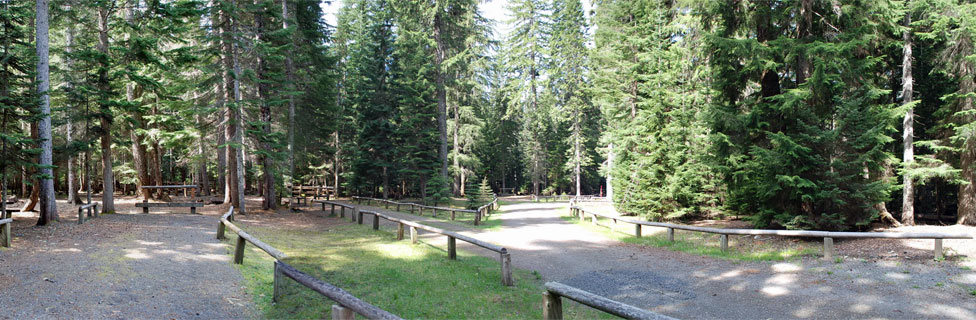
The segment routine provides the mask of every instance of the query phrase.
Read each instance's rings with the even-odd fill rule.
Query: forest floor
[[[923,318],[976,319],[976,273],[968,265],[975,256],[967,252],[950,251],[951,257],[945,261],[933,261],[931,254],[931,242],[920,244],[910,241],[892,240],[881,246],[872,247],[838,241],[837,250],[841,259],[826,261],[815,256],[800,255],[780,261],[753,261],[711,257],[619,241],[592,227],[571,222],[563,217],[568,214],[567,203],[541,203],[518,202],[503,205],[501,211],[489,218],[502,220],[502,228],[482,230],[441,223],[437,225],[507,247],[516,267],[537,271],[547,281],[557,281],[626,303],[679,318],[734,318],[738,319],[821,318]],[[458,247],[476,253],[494,256],[487,252],[459,243]],[[955,248],[959,243],[946,240],[946,247]],[[401,213],[405,217],[420,220],[428,219]],[[440,245],[441,239],[432,238],[428,240]]]
[[[217,217],[226,207],[208,205],[197,215],[188,214],[188,208],[159,208],[147,216],[134,206],[138,199],[131,197],[116,198],[116,214],[106,214],[78,226],[76,206],[59,199],[58,204],[61,221],[47,227],[35,227],[37,213],[14,213],[13,247],[0,249],[0,311],[0,318],[18,319],[35,318],[108,318],[206,319],[225,318],[254,318],[255,314],[250,298],[242,287],[244,279],[231,264],[227,246],[215,239]]]

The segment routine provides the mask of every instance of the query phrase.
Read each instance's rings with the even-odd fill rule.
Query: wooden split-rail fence
[[[548,320],[563,320],[562,303],[561,298],[564,297],[582,304],[625,319],[674,320],[673,318],[609,299],[577,288],[556,282],[545,282],[546,291],[543,292],[543,319]]]
[[[360,224],[364,224],[364,215],[372,215],[372,228],[378,231],[381,218],[397,224],[397,240],[403,240],[408,228],[410,237],[412,243],[418,243],[418,230],[421,230],[445,236],[447,237],[447,247],[448,259],[457,260],[457,250],[456,241],[460,240],[485,249],[496,252],[499,256],[501,268],[501,282],[508,287],[514,285],[514,280],[512,274],[511,256],[506,248],[451,231],[425,225],[412,221],[398,218],[375,211],[363,210],[356,207],[332,201],[315,201],[322,204],[323,212],[326,205],[331,206],[331,215],[335,215],[336,206],[340,208],[340,217],[344,217],[346,209],[350,210],[350,219]]]
[[[409,208],[409,211],[412,215],[416,210],[419,215],[423,216],[424,210],[430,210],[435,218],[438,211],[446,212],[450,213],[450,220],[455,221],[458,213],[468,213],[474,215],[473,224],[478,225],[495,210],[498,208],[498,201],[497,196],[494,196],[492,201],[475,209],[463,209],[444,207],[430,206],[407,202],[400,202],[384,199],[355,196],[351,198],[357,203],[362,204],[365,202],[368,206],[375,202],[382,203],[385,209],[389,209],[394,206],[398,212],[405,206]]]
[[[308,288],[321,294],[337,303],[332,306],[331,312],[333,320],[349,320],[354,319],[354,315],[358,314],[369,319],[402,319],[395,315],[370,304],[360,299],[340,288],[316,278],[289,265],[282,260],[286,258],[285,254],[244,231],[232,223],[233,219],[233,206],[219,220],[217,232],[217,238],[223,240],[228,229],[236,233],[238,237],[235,248],[234,263],[242,265],[244,258],[245,246],[248,242],[264,251],[275,259],[274,266],[273,291],[272,297],[274,302],[279,302],[282,292],[283,281],[287,277]]]
[[[578,217],[581,221],[585,220],[586,215],[590,215],[592,224],[599,225],[597,219],[600,217],[611,220],[614,228],[618,222],[634,224],[634,236],[642,237],[642,226],[662,227],[667,229],[667,239],[673,243],[675,230],[683,230],[716,234],[720,235],[721,251],[728,251],[728,239],[730,235],[750,235],[800,237],[808,237],[823,238],[823,258],[828,259],[833,259],[834,253],[833,239],[838,238],[874,238],[897,239],[934,239],[933,255],[935,259],[944,259],[943,239],[973,239],[973,235],[964,233],[924,232],[843,232],[821,231],[791,230],[736,229],[728,229],[692,226],[659,222],[643,221],[599,213],[578,206],[570,205],[571,216]]]

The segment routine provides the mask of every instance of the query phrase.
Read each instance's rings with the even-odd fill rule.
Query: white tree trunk
[[[903,104],[911,104],[913,100],[912,47],[912,36],[910,30],[906,30],[903,34],[903,65],[902,88]],[[908,108],[903,120],[903,164],[905,168],[909,168],[914,160],[913,131],[913,108]],[[903,177],[904,183],[902,213],[901,222],[906,225],[914,225],[914,187],[912,178],[906,173]],[[910,12],[905,15],[905,24],[907,28],[910,28],[911,19]]]

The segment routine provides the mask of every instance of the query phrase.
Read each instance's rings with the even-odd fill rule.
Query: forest
[[[501,194],[609,196],[619,211],[654,221],[738,216],[761,228],[836,230],[863,229],[875,222],[897,225],[936,222],[976,225],[976,3],[968,0],[842,1],[810,0],[594,0],[585,11],[581,0],[509,0],[509,32],[500,35],[475,0],[343,0],[333,25],[326,22],[320,0],[0,0],[0,167],[4,199],[19,195],[40,211],[39,226],[59,219],[54,200],[61,194],[74,204],[90,202],[92,193],[100,194],[104,212],[114,212],[114,196],[165,197],[139,186],[194,183],[204,196],[218,196],[245,214],[244,195],[261,195],[263,209],[276,209],[294,185],[334,186],[339,194],[436,202],[487,186]]]

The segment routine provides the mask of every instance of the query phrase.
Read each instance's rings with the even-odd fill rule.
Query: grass
[[[820,252],[817,245],[810,245],[803,243],[792,243],[786,248],[777,248],[773,246],[761,244],[744,247],[740,247],[735,244],[736,237],[730,236],[729,251],[723,252],[720,247],[720,235],[698,232],[675,230],[675,242],[668,241],[665,228],[643,227],[643,237],[637,237],[633,235],[634,229],[633,225],[628,223],[619,223],[619,231],[614,231],[607,227],[591,225],[591,216],[587,216],[586,221],[582,223],[577,217],[563,216],[563,219],[583,226],[589,230],[626,243],[666,248],[675,251],[741,261],[782,261],[800,258],[806,256],[816,256]],[[598,223],[605,226],[613,221],[605,218],[598,218]],[[568,207],[557,209],[563,212],[569,212]],[[647,233],[653,229],[662,230],[651,234]]]
[[[250,233],[286,253],[289,257],[286,262],[307,273],[339,287],[376,306],[408,319],[415,318],[538,319],[541,315],[541,294],[543,287],[539,274],[517,269],[514,274],[516,286],[507,288],[500,283],[500,266],[496,260],[460,252],[457,261],[448,260],[445,250],[424,244],[413,245],[408,241],[396,241],[393,234],[383,231],[375,231],[363,226],[347,224],[314,231],[288,230],[242,226]],[[264,318],[329,318],[330,308],[333,302],[293,281],[285,281],[282,300],[272,305],[273,259],[250,245],[245,255],[245,264],[238,266],[245,279],[246,287]],[[568,318],[609,318],[610,316],[565,300],[565,313]]]

